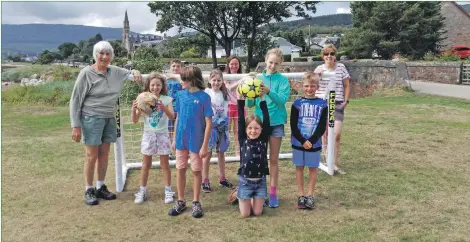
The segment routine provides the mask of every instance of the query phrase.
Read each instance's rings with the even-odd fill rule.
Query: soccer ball
[[[260,91],[260,87],[262,83],[261,79],[256,78],[248,77],[238,86],[238,93],[242,96],[246,98],[253,99],[259,97]]]
[[[144,92],[140,94],[139,94],[136,99],[137,103],[137,108],[142,111],[148,114],[152,113],[152,108],[149,106],[155,106],[158,100],[158,97],[155,95],[149,92]]]

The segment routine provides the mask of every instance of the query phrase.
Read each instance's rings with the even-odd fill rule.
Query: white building
[[[300,53],[302,50],[302,48],[291,43],[284,38],[280,37],[271,37],[271,41],[273,41],[275,46],[279,48],[280,48],[284,55],[290,55],[293,53]],[[233,43],[233,47],[231,51],[231,55],[234,55],[239,57],[243,57],[247,56],[244,45],[243,47],[240,39],[236,39]],[[224,48],[217,44],[216,49],[216,57],[219,58],[226,57]],[[211,57],[212,55],[211,49],[209,48],[207,52],[208,56]]]

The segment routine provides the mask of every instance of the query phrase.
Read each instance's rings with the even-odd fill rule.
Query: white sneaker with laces
[[[135,203],[137,204],[141,204],[147,199],[147,195],[145,191],[141,190],[139,192],[134,194],[135,196]]]
[[[175,192],[165,190],[165,197],[164,202],[165,204],[169,204],[174,202],[174,196]]]

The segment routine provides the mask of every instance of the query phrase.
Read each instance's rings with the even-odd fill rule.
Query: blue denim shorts
[[[308,152],[300,150],[293,149],[292,154],[292,161],[295,166],[300,167],[306,166],[310,168],[318,168],[320,163],[321,151],[312,152]]]
[[[117,124],[115,118],[106,118],[98,116],[94,116],[82,115],[81,118],[81,126],[83,142],[84,144],[94,146],[100,145],[103,143],[109,143],[116,142],[117,134]]]
[[[239,200],[249,200],[255,198],[266,198],[267,194],[267,190],[266,177],[264,177],[256,181],[250,180],[249,180],[241,176],[239,176],[239,183],[237,196]]]
[[[280,125],[271,126],[270,129],[271,127],[271,132],[270,136],[277,137],[284,137],[285,135],[284,128],[284,124],[280,124]]]

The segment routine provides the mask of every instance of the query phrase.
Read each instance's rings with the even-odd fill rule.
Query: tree
[[[63,58],[67,58],[74,53],[74,49],[77,48],[77,45],[73,43],[69,42],[66,42],[62,44],[58,47],[58,49]]]
[[[259,27],[264,24],[267,24],[273,20],[281,22],[283,18],[287,18],[293,16],[293,14],[290,9],[294,8],[298,17],[309,18],[310,16],[307,12],[315,13],[316,11],[315,4],[319,3],[310,1],[306,2],[291,1],[273,2],[268,1],[264,2],[258,1],[249,1],[244,6],[243,17],[244,21],[243,23],[242,32],[246,39],[247,49],[247,62],[246,67],[249,72],[249,67],[253,57],[253,52],[255,44],[255,41],[258,36]]]
[[[443,18],[440,12],[440,2],[355,2],[351,4],[353,25],[354,29],[348,32],[344,38],[343,45],[353,55],[364,57],[370,57],[373,51],[377,51],[378,55],[386,59],[390,59],[394,53],[400,53],[407,56],[411,59],[415,59],[422,58],[426,52],[431,51],[436,52],[439,43],[442,39]]]
[[[269,29],[265,28],[260,28],[257,32],[258,37],[256,38],[252,44],[253,46],[253,51],[252,53],[253,57],[249,63],[247,61],[246,65],[247,73],[251,67],[255,67],[257,63],[262,61],[264,60],[264,56],[269,49],[280,47],[275,45],[275,42],[270,39],[272,39],[270,35],[271,31]],[[248,49],[248,45],[244,44],[244,48],[246,52]],[[247,41],[247,39],[243,40],[245,41],[241,41],[244,43]]]
[[[44,50],[40,55],[37,61],[40,64],[49,64],[53,62],[54,61],[54,57],[52,53],[48,50]]]
[[[135,51],[134,58],[136,60],[145,60],[149,59],[149,60],[158,58],[159,56],[158,52],[155,48],[148,46],[141,46]]]
[[[123,57],[127,57],[128,52],[127,51],[122,45],[122,41],[120,40],[111,40],[109,42],[113,48],[114,50],[115,57],[119,58]]]
[[[21,62],[21,61],[23,57],[24,56],[18,55],[11,55],[7,56],[7,58],[8,59],[14,62]]]
[[[215,53],[216,43],[219,43],[225,50],[227,56],[230,55],[233,41],[237,38],[243,22],[242,13],[243,6],[247,4],[246,2],[240,2],[236,1],[228,2],[212,2],[200,1],[198,2],[152,2],[148,4],[151,10],[156,16],[160,18],[157,23],[156,30],[162,32],[166,31],[175,26],[179,27],[180,33],[183,28],[191,28],[208,37],[212,52],[212,57],[214,68],[218,67]]]

